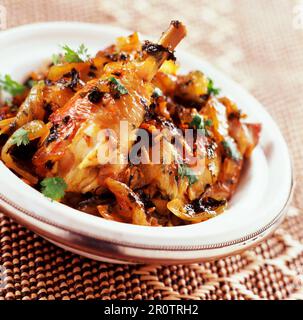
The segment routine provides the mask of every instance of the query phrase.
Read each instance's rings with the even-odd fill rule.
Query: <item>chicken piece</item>
[[[229,200],[235,191],[239,181],[245,158],[249,158],[253,150],[259,141],[261,129],[261,124],[246,123],[240,118],[245,118],[245,115],[242,115],[236,104],[227,98],[226,97],[218,99],[215,98],[210,98],[202,112],[208,113],[213,123],[215,131],[214,131],[217,143],[221,146],[222,158],[222,163],[217,182],[209,187],[203,195],[205,197],[210,197],[214,199],[220,200],[224,199]]]
[[[1,151],[1,159],[5,162],[6,166],[18,173],[22,177],[31,184],[35,185],[38,181],[38,179],[25,169],[20,166],[15,160],[13,156],[11,155],[10,151],[15,147],[16,141],[15,141],[19,134],[25,131],[27,133],[28,143],[35,140],[39,139],[40,142],[44,141],[47,136],[49,132],[48,128],[46,126],[42,121],[38,120],[34,120],[27,123],[20,128],[9,138],[4,146]]]
[[[9,134],[15,130],[21,127],[27,123],[33,120],[43,120],[53,111],[58,108],[62,106],[72,97],[74,93],[67,88],[60,84],[56,84],[48,86],[43,81],[39,81],[36,85],[35,84],[24,101],[21,105],[15,117],[10,118],[5,121],[0,121],[0,134],[6,133]]]
[[[248,157],[259,140],[260,124],[246,124],[235,116],[240,112],[231,101],[222,99],[221,101],[214,97],[210,97],[199,113],[194,109],[185,109],[193,112],[190,117],[192,121],[187,121],[189,128],[195,129],[193,139],[180,130],[171,122],[163,119],[156,115],[154,119],[142,124],[142,127],[162,130],[156,136],[152,136],[152,146],[149,151],[149,163],[130,168],[132,179],[130,184],[131,188],[136,189],[144,188],[146,195],[152,193],[151,198],[155,203],[161,198],[161,202],[166,201],[167,208],[180,219],[196,223],[210,218],[222,212],[226,205],[226,201],[234,192],[239,180],[244,157]],[[157,110],[158,104],[164,101],[159,97],[154,108]],[[158,150],[162,152],[158,158],[154,157]]]
[[[107,63],[115,61],[125,62],[133,60],[138,54],[141,45],[137,33],[135,33],[127,37],[121,37],[117,39],[117,43],[97,53],[95,57],[82,62],[66,62],[62,61],[58,64],[52,65],[45,70],[42,67],[39,74],[32,73],[29,79],[34,79],[37,83],[31,89],[20,96],[14,98],[20,106],[16,115],[10,115],[8,111],[3,116],[0,112],[0,135],[4,133],[9,134],[32,120],[40,120],[47,121],[51,113],[64,106],[82,86],[92,79],[99,78],[103,72],[104,67]],[[120,52],[117,55],[116,51]]]
[[[147,56],[143,61],[139,59],[125,63],[117,62],[108,63],[104,68],[104,72],[100,78],[90,81],[64,106],[51,115],[49,124],[51,133],[42,147],[38,150],[33,159],[37,173],[41,176],[59,176],[65,179],[68,186],[68,191],[84,193],[89,191],[98,193],[103,191],[106,186],[105,178],[110,177],[117,180],[127,165],[128,153],[133,141],[127,137],[124,130],[129,132],[139,127],[142,122],[150,101],[153,90],[151,80],[165,60],[171,57],[171,52],[186,34],[185,27],[180,23],[173,22],[167,32],[163,34],[158,44],[147,43],[142,47]],[[125,126],[122,133],[120,125],[124,121]],[[110,159],[106,156],[110,154]]]
[[[151,121],[148,126],[159,130],[152,132],[152,146],[149,151],[149,163],[143,163],[136,167],[141,173],[136,186],[134,181],[131,187],[135,189],[147,185],[160,191],[161,195],[168,199],[173,199],[178,198],[187,201],[191,201],[201,196],[207,186],[215,183],[220,172],[221,156],[220,150],[211,138],[200,133],[196,138],[187,136],[171,122],[166,120],[157,119],[156,121]]]

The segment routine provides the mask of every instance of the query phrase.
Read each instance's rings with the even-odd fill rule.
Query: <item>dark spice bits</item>
[[[95,78],[96,77],[96,73],[91,71],[90,72],[89,70],[88,75],[90,78]]]
[[[211,141],[207,146],[206,151],[208,160],[209,159],[214,159],[215,155],[215,152],[218,146],[217,145],[214,141]]]
[[[236,120],[240,120],[241,118],[241,111],[239,110],[237,111],[231,112],[228,116],[228,120],[231,120],[229,121],[236,119]]]
[[[63,75],[63,78],[59,81],[64,84],[65,84],[65,86],[75,91],[75,89],[78,85],[80,81],[80,76],[78,71],[74,68],[71,68],[73,69],[69,72]],[[65,79],[68,78],[69,80]]]
[[[156,56],[156,57],[162,55],[160,54],[164,52],[168,53],[167,61],[168,60],[170,60],[175,61],[176,59],[174,55],[174,52],[163,46],[158,44],[153,43],[149,41],[145,41],[142,47],[142,51],[144,51],[148,53],[149,55]]]
[[[146,111],[144,118],[145,123],[146,122],[156,118],[156,114],[155,111],[156,105],[155,103],[151,103],[149,107]]]
[[[44,121],[47,122],[49,117],[52,113],[53,112],[51,103],[45,102],[44,101],[43,108],[45,110]]]
[[[112,73],[112,74],[118,77],[119,77],[123,74],[121,72],[117,71],[115,72]]]
[[[88,99],[91,103],[95,103],[95,104],[100,102],[104,94],[104,93],[100,91],[97,87],[96,87],[92,89],[88,95]]]
[[[45,163],[45,167],[47,170],[51,170],[53,168],[54,164],[54,162],[50,160],[49,160]]]
[[[44,82],[46,86],[50,86],[54,84],[53,83],[51,80],[47,79],[45,79]]]
[[[58,139],[58,132],[59,124],[53,124],[53,125],[50,130],[50,133],[46,141],[47,144],[49,144],[54,141]]]
[[[126,54],[122,53],[120,53],[120,60],[126,61],[128,57]]]
[[[192,207],[195,213],[206,212],[214,211],[220,207],[225,205],[226,204],[226,200],[219,200],[209,197],[208,198],[200,199],[193,201],[192,206]]]
[[[151,208],[155,207],[154,206],[154,205],[149,195],[145,193],[144,192],[144,191],[140,189],[140,190],[137,191],[137,194],[140,199],[140,200],[143,204],[146,209]]]
[[[128,55],[122,52],[123,53],[118,53],[106,54],[105,57],[114,62],[121,61],[119,60],[126,61],[128,59]]]
[[[62,121],[62,123],[66,125],[67,123],[68,125],[68,123],[71,119],[72,118],[68,115],[64,117]]]
[[[128,192],[128,197],[131,202],[136,202],[136,199],[135,194],[134,194],[130,192],[129,194]]]
[[[91,64],[90,66],[90,70],[96,71],[97,69],[97,67],[95,65]]]
[[[181,23],[181,22],[177,20],[173,20],[172,22],[171,20],[171,23],[174,27],[178,29],[180,27]]]

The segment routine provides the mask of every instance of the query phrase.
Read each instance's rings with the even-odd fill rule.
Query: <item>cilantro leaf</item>
[[[208,94],[211,94],[209,95],[213,94],[215,96],[219,95],[221,91],[221,89],[220,88],[216,88],[214,87],[214,83],[212,79],[208,78]]]
[[[189,185],[191,185],[198,181],[198,179],[194,174],[194,173],[187,165],[183,164],[179,164],[178,169],[178,175],[182,178],[187,177],[189,182]]]
[[[236,161],[238,161],[242,159],[242,155],[240,153],[234,140],[230,138],[221,142],[225,152],[226,156]]]
[[[189,125],[192,128],[199,130],[203,130],[205,135],[209,135],[207,128],[212,126],[213,124],[211,119],[207,119],[205,120],[201,115],[197,114],[193,117],[193,119]]]
[[[193,119],[189,125],[191,128],[200,129],[204,128],[204,125],[202,116],[198,114],[196,114],[193,118]]]
[[[89,53],[88,55],[88,50],[85,46],[84,44],[81,44],[78,50],[77,51],[78,54],[83,61],[84,59],[84,61],[89,59],[90,57]]]
[[[83,61],[79,55],[77,51],[75,51],[68,46],[69,45],[65,45],[61,47],[64,51],[64,59],[65,61],[70,63],[75,62],[83,62]]]
[[[88,53],[88,49],[83,45],[85,44],[81,44],[77,50],[74,50],[67,45],[63,45],[61,48],[63,49],[63,56],[60,54],[53,54],[52,57],[52,61],[55,66],[63,61],[70,63],[76,63],[83,62],[89,59],[90,55]]]
[[[42,180],[40,184],[42,188],[41,190],[44,196],[45,196],[53,200],[59,200],[63,198],[65,194],[65,190],[67,189],[67,185],[64,180],[60,177],[49,177],[51,178],[46,178]]]
[[[117,92],[121,95],[123,95],[128,94],[128,90],[114,77],[110,77],[109,80],[109,81],[113,86],[116,91],[117,89]]]
[[[62,46],[62,48],[64,51],[64,59],[65,61],[70,63],[75,62],[83,62],[89,59],[88,49],[86,48],[85,48],[84,44],[81,44],[79,48],[76,51],[72,49],[67,45]]]
[[[12,140],[13,144],[15,144],[19,147],[21,145],[28,145],[30,141],[29,138],[28,133],[25,129],[21,128],[20,127],[12,136]]]
[[[211,119],[208,119],[204,120],[204,126],[206,127],[210,127],[214,124],[213,123]]]
[[[9,93],[13,96],[15,96],[19,95],[23,93],[25,89],[25,86],[15,81],[7,74],[3,77],[5,78],[0,77],[0,88]]]

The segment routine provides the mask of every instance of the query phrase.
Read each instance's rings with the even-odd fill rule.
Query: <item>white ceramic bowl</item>
[[[59,203],[53,202],[23,182],[0,162],[0,206],[2,210],[22,224],[60,246],[67,249],[95,259],[114,262],[153,263],[181,263],[213,259],[238,252],[257,243],[272,232],[281,221],[290,199],[293,185],[291,161],[286,144],[277,126],[261,104],[238,85],[207,63],[187,53],[177,50],[176,54],[181,64],[183,71],[197,69],[201,70],[214,79],[216,84],[223,89],[223,93],[234,99],[249,117],[251,121],[261,122],[263,127],[260,145],[254,152],[246,168],[237,191],[225,213],[215,218],[199,224],[178,227],[160,228],[139,226],[109,221],[75,210]],[[2,74],[8,73],[18,80],[23,80],[26,75],[59,50],[58,45],[67,44],[74,46],[84,43],[92,53],[112,43],[117,36],[129,34],[129,31],[101,25],[56,22],[23,26],[0,33],[0,69]]]

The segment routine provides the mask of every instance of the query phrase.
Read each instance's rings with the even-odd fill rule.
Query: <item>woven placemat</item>
[[[112,24],[156,36],[166,27],[169,20],[178,18],[189,26],[189,35],[182,47],[203,57],[230,75],[257,96],[276,120],[288,142],[293,157],[297,181],[303,181],[303,147],[303,109],[302,92],[303,80],[303,64],[302,51],[303,29],[296,23],[301,1],[270,0],[266,1],[260,0],[193,0],[186,8],[178,1],[171,0],[159,1],[89,0],[85,1],[53,0],[0,0],[0,4],[7,9],[7,28],[27,23],[56,20],[76,20]],[[0,271],[6,280],[0,284],[0,299],[263,299],[303,299],[303,212],[297,208],[303,208],[303,184],[297,183],[293,204],[283,224],[274,235],[254,249],[246,251],[241,254],[213,262],[199,264],[166,266],[154,265],[135,266],[129,265],[115,265],[97,262],[66,252],[19,225],[0,213]]]
[[[272,237],[253,250],[246,251],[242,254],[211,262],[200,264],[165,266],[157,265],[116,265],[97,262],[67,252],[53,245],[4,216],[0,216],[1,248],[1,263],[5,268],[5,284],[4,289],[0,289],[0,299],[199,299],[303,299],[303,245],[299,243],[303,238],[303,220],[297,210],[291,209],[281,229]]]

